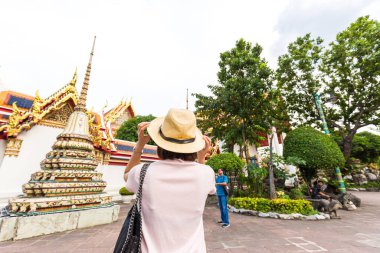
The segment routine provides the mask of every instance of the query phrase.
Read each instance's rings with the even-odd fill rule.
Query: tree
[[[319,67],[321,63],[321,54],[323,49],[322,44],[323,40],[320,38],[313,39],[310,34],[306,34],[305,36],[297,38],[295,42],[289,44],[287,53],[279,57],[278,62],[278,68],[276,72],[276,76],[277,84],[281,91],[281,95],[285,98],[286,107],[292,120],[291,122],[293,126],[306,125],[314,125],[320,120],[314,104],[313,93],[318,92],[321,86]]]
[[[253,45],[241,38],[231,50],[220,54],[219,71],[217,75],[219,84],[215,85],[207,85],[212,92],[212,96],[207,96],[200,94],[194,94],[197,100],[195,104],[199,125],[202,130],[219,139],[224,141],[230,149],[236,144],[243,148],[247,164],[249,161],[249,155],[247,149],[247,145],[256,144],[260,138],[259,132],[268,132],[269,126],[264,124],[262,120],[263,112],[269,106],[269,101],[266,97],[272,86],[272,71],[265,60],[261,56],[262,48],[259,44]]]
[[[319,121],[313,100],[313,95],[320,94],[322,102],[331,102],[331,98],[336,98],[335,105],[324,108],[327,122],[330,128],[338,131],[342,140],[344,157],[348,163],[352,147],[353,137],[359,128],[371,124],[380,125],[380,56],[379,52],[380,38],[380,24],[367,16],[359,18],[345,30],[337,35],[336,41],[331,43],[329,47],[325,49],[322,45],[322,38],[312,39],[309,33],[289,45],[287,53],[279,57],[279,67],[276,73],[276,78],[294,125],[312,125]]]
[[[157,117],[151,116],[153,115],[150,115],[146,116],[137,116],[130,119],[124,122],[123,123],[117,131],[116,134],[116,138],[118,139],[130,141],[135,142],[138,140],[137,131],[137,125],[142,122],[149,122],[156,118]],[[153,141],[152,140],[147,144],[155,145]]]
[[[380,136],[367,132],[362,132],[355,135],[353,139],[352,152],[352,156],[359,159],[363,162],[368,163],[372,163],[376,162],[380,155]]]
[[[343,155],[336,142],[331,137],[320,132],[311,127],[300,127],[288,133],[284,141],[284,155],[285,159],[292,157],[302,159],[305,163],[299,165],[303,177],[309,182],[316,174],[318,170],[323,170],[330,176],[334,175],[335,168],[344,165],[345,160]]]
[[[269,164],[268,168],[269,180],[269,191],[270,199],[276,198],[275,180],[274,176],[273,153],[273,139],[275,134],[277,134],[277,131],[283,132],[287,132],[289,129],[289,118],[287,113],[286,113],[284,100],[282,98],[280,94],[280,89],[273,89],[268,93],[268,97],[270,106],[264,112],[265,116],[263,119],[267,124],[270,128],[269,141]]]
[[[325,93],[337,98],[335,105],[326,111],[326,116],[330,125],[337,129],[341,136],[343,141],[343,152],[346,159],[350,157],[352,146],[352,141],[356,132],[360,128],[371,124],[380,125],[380,56],[379,52],[380,48],[380,22],[369,19],[369,16],[359,18],[345,30],[337,35],[336,41],[330,44],[330,48],[325,53],[322,69],[327,76],[324,83],[326,84]]]

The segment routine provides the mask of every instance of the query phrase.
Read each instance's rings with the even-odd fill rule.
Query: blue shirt
[[[224,191],[224,186],[220,185],[216,185],[216,192],[218,196],[224,196],[226,195]],[[228,183],[228,177],[225,175],[223,175],[219,176],[219,174],[216,178],[216,183],[224,183],[222,182]]]

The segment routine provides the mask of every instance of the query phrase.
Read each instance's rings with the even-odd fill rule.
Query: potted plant
[[[123,203],[130,203],[133,198],[134,193],[130,192],[125,188],[127,187],[122,187],[119,191],[120,196],[121,194],[121,199]]]

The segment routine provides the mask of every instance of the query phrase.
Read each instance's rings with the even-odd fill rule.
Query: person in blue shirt
[[[228,213],[227,204],[227,197],[228,197],[225,191],[225,187],[227,187],[228,183],[228,178],[227,176],[223,174],[223,170],[219,168],[218,173],[218,174],[216,178],[216,191],[218,199],[219,206],[221,213],[221,221],[218,221],[218,223],[222,224],[222,228],[226,228],[230,226]]]

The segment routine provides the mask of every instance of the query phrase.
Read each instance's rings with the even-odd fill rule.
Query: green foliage
[[[299,190],[300,188],[301,193],[305,196],[309,196],[310,192],[309,194],[309,189],[307,184],[306,183],[302,183],[304,184],[301,184]]]
[[[347,188],[366,188],[364,189],[371,188],[375,188],[380,189],[380,181],[371,181],[373,182],[369,182],[365,184],[360,185],[353,183],[351,183],[347,182],[346,184]]]
[[[247,168],[248,174],[247,182],[248,190],[251,194],[253,196],[260,197],[264,197],[265,193],[264,192],[264,180],[267,178],[268,174],[268,169],[264,167],[259,167],[252,164],[248,164]]]
[[[276,127],[278,130],[283,131],[288,128],[288,116],[285,109],[285,104],[278,89],[276,89],[273,83],[273,71],[268,65],[266,61],[261,55],[262,51],[262,47],[257,44],[254,45],[241,39],[236,42],[235,47],[228,51],[221,53],[219,65],[220,69],[218,73],[218,85],[207,85],[212,92],[212,96],[205,96],[201,94],[195,94],[197,100],[195,104],[196,110],[196,114],[199,119],[199,126],[205,133],[209,132],[213,136],[224,141],[225,145],[224,147],[231,151],[232,147],[237,143],[245,154],[247,165],[249,162],[249,155],[247,149],[247,145],[257,145],[261,138],[260,134],[265,133],[270,133],[272,127]],[[273,178],[273,171],[272,166],[269,167],[270,189],[270,195],[273,196],[275,191]]]
[[[211,158],[207,160],[206,164],[213,168],[216,173],[218,171],[217,170],[221,168],[222,169],[227,173],[237,171],[242,171],[242,170],[244,166],[244,161],[236,155],[233,153],[221,153],[211,157]]]
[[[272,162],[274,169],[274,174],[277,179],[283,179],[285,180],[291,177],[295,176],[295,174],[291,174],[286,170],[285,170],[283,165],[286,164],[298,166],[306,163],[305,162],[305,161],[297,157],[287,157],[287,159],[273,152],[272,157]],[[267,150],[264,150],[264,154],[262,157],[262,163],[264,167],[269,168],[270,162],[270,158],[268,154],[269,153],[269,149],[265,149]]]
[[[123,123],[117,131],[116,136],[117,139],[125,140],[135,142],[138,140],[137,129],[137,125],[142,122],[149,122],[157,118],[151,115],[147,115],[149,116],[137,116],[128,120],[124,122]],[[152,140],[147,144],[155,145],[153,141]]]
[[[317,213],[313,208],[310,202],[305,200],[297,200],[281,199],[277,199],[271,200],[263,198],[230,198],[228,203],[238,209],[242,208],[245,209],[258,211],[263,212],[273,212],[285,214],[298,213],[305,215],[311,215]]]
[[[285,164],[291,165],[299,167],[300,166],[306,165],[306,162],[302,159],[298,157],[294,157],[290,156],[288,157],[284,160]]]
[[[339,133],[346,161],[348,161],[351,153],[351,142],[357,130],[361,127],[372,124],[380,125],[380,87],[379,83],[380,73],[379,55],[380,33],[380,23],[366,16],[359,18],[346,29],[337,35],[335,41],[325,48],[322,45],[322,38],[313,39],[309,33],[289,44],[287,53],[279,57],[276,79],[281,90],[294,125],[311,125],[321,123],[313,102],[313,93],[319,93],[322,103],[330,102],[330,98],[335,98],[334,106],[324,106],[325,117],[330,129],[334,129]]]
[[[207,160],[206,164],[210,166],[216,173],[219,169],[223,169],[224,173],[229,177],[230,192],[229,195],[238,196],[244,196],[245,193],[242,191],[241,182],[245,180],[242,170],[244,166],[244,161],[239,157],[233,153],[221,153],[211,157]],[[238,186],[236,190],[232,184],[232,178],[234,177],[238,179]]]
[[[363,162],[368,163],[376,162],[380,155],[380,136],[366,132],[362,132],[355,135],[353,140],[352,149],[352,156],[359,159]]]
[[[304,198],[304,194],[301,189],[297,188],[294,188],[289,191],[289,195],[290,199],[302,199]]]
[[[282,199],[290,199],[289,195],[285,194],[285,192],[283,191],[278,191],[276,192],[277,198]]]
[[[134,193],[130,192],[125,188],[127,187],[123,187],[119,190],[119,194],[122,195],[134,195]]]
[[[265,120],[265,113],[270,106],[270,99],[268,95],[273,85],[272,71],[265,60],[261,57],[262,48],[259,44],[254,45],[241,39],[236,42],[236,46],[229,51],[221,53],[219,65],[220,69],[217,75],[219,84],[215,85],[207,85],[213,96],[207,96],[200,94],[194,94],[197,100],[195,104],[199,127],[205,132],[225,142],[227,147],[232,147],[235,143],[242,147],[248,144],[257,144],[259,138],[259,132],[266,132],[269,128]]]
[[[336,167],[342,167],[345,161],[342,153],[337,144],[333,141],[331,137],[320,132],[310,127],[300,127],[288,133],[288,134],[284,141],[284,157],[297,157],[305,161],[305,165],[300,165],[300,170],[306,180],[310,181],[312,177],[316,174],[317,170],[324,170],[329,175],[333,175]]]
[[[305,124],[314,124],[319,121],[319,116],[315,109],[315,106],[312,94],[317,91],[320,87],[319,73],[318,68],[321,61],[322,47],[323,40],[320,38],[313,39],[310,34],[306,34],[305,36],[297,38],[297,40],[289,44],[287,53],[279,57],[278,62],[278,68],[276,72],[276,78],[282,95],[285,99],[287,108],[294,126]]]

